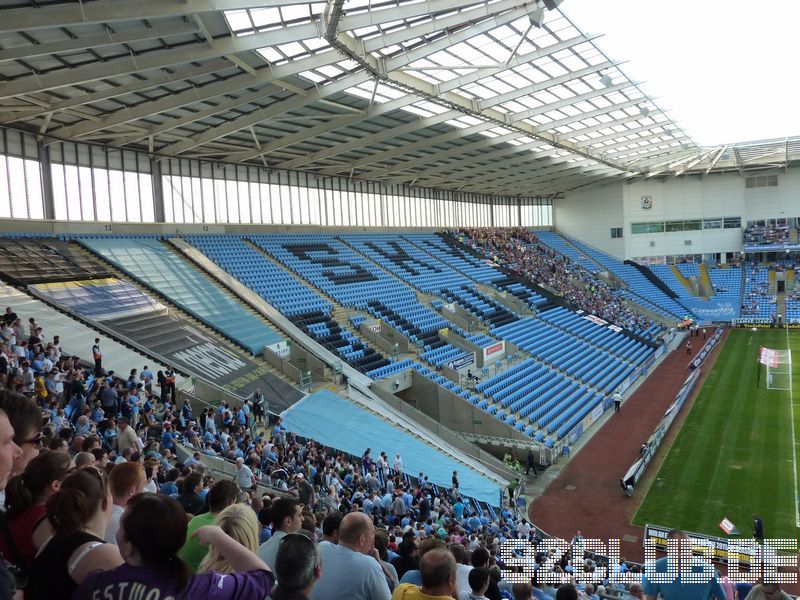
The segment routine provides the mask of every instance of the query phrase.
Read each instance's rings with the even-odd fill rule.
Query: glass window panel
[[[153,193],[153,186],[152,175],[148,173],[139,173],[139,185],[141,212],[140,220],[143,222],[148,222],[150,223],[155,221],[155,211]]]
[[[236,180],[227,180],[224,187],[225,195],[225,202],[228,209],[228,223],[240,223],[240,205],[238,191],[238,186]]]
[[[113,221],[109,191],[108,171],[104,169],[93,169],[94,181],[95,200],[97,208],[97,221]]]
[[[139,182],[137,174],[127,170],[124,174],[125,192],[125,196],[127,208],[127,221],[132,222],[139,222],[141,219]]]

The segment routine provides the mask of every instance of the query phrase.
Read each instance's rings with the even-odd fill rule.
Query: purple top
[[[274,577],[271,572],[258,570],[243,573],[223,574],[214,571],[194,575],[183,590],[176,594],[173,586],[158,573],[150,568],[133,566],[126,563],[115,569],[108,571],[96,571],[88,575],[73,596],[73,600],[128,600],[134,598],[157,598],[161,600],[183,599],[240,600],[263,600],[270,593],[274,583]]]

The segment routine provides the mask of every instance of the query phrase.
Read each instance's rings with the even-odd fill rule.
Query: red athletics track
[[[643,561],[642,527],[631,525],[631,521],[647,490],[651,481],[703,382],[702,374],[694,392],[671,429],[642,483],[631,498],[625,497],[617,482],[638,456],[642,443],[648,439],[690,373],[687,368],[689,358],[681,345],[668,356],[623,405],[619,413],[612,416],[592,438],[570,461],[561,473],[532,505],[529,514],[532,521],[550,535],[570,540],[579,528],[585,538],[606,539],[620,539],[621,557],[638,562]],[[703,373],[709,372],[723,343],[716,347],[703,366]],[[692,338],[695,351],[702,346],[702,338]]]

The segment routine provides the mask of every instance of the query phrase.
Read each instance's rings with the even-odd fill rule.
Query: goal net
[[[791,350],[786,349],[784,350],[773,350],[774,354],[774,360],[766,361],[766,381],[768,389],[783,390],[792,390],[792,357]]]

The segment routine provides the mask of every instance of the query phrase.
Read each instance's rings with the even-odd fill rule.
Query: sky
[[[668,0],[564,0],[559,8],[583,33],[604,34],[596,43],[612,60],[628,62],[620,67],[632,80],[646,83],[641,88],[699,145],[708,146],[800,135],[800,70],[796,65],[796,45],[800,38],[800,0]]]

